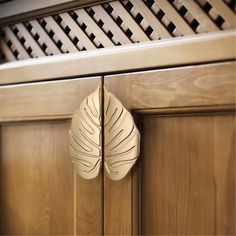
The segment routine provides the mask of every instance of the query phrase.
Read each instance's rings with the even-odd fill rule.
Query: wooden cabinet
[[[105,179],[105,197],[112,199],[105,203],[105,223],[113,216],[114,222],[120,222],[120,214],[114,214],[124,207],[125,217],[130,224],[129,233],[139,230],[142,235],[235,235],[235,118],[234,114],[235,68],[235,62],[220,63],[167,69],[109,76],[105,77],[105,86],[122,101],[124,105],[134,112],[141,132],[141,153],[139,163],[133,171],[133,175],[126,178],[123,183],[114,184]],[[116,223],[112,224],[108,223],[104,226],[108,235],[115,231],[123,234],[122,227],[118,229]],[[111,207],[113,201],[117,203]],[[126,222],[123,227],[127,227]]]
[[[92,181],[86,181],[76,176],[74,172],[70,156],[68,154],[68,141],[70,124],[69,115],[73,113],[85,97],[99,86],[101,82],[101,77],[95,77],[56,82],[50,82],[31,84],[13,85],[0,88],[1,112],[1,118],[13,122],[1,123],[1,154],[0,177],[0,234],[14,235],[18,234],[25,235],[72,235],[76,230],[80,234],[102,234],[102,193],[101,176]]]
[[[129,52],[127,48],[105,50],[101,53],[78,56],[70,55],[55,59],[40,60],[36,63],[24,62],[17,64],[3,65],[0,69],[2,80],[0,90],[1,149],[0,156],[0,234],[13,235],[133,235],[141,234],[148,235],[235,235],[235,229],[235,96],[235,55],[228,43],[236,38],[232,32],[228,36],[217,35],[211,38],[182,40],[183,44],[173,41],[159,45],[151,43],[147,46],[133,46]],[[132,113],[141,135],[140,157],[133,169],[125,178],[119,181],[113,181],[106,177],[102,169],[96,179],[84,180],[74,171],[68,149],[69,131],[72,115],[78,108],[83,99],[93,92],[97,87],[103,85]],[[156,62],[160,52],[169,54]],[[97,63],[93,68],[84,66],[90,62],[96,62],[97,58]],[[198,52],[200,44],[206,52]],[[52,72],[56,70],[56,79]],[[30,71],[33,78],[30,83]],[[185,54],[177,55],[182,50]]]

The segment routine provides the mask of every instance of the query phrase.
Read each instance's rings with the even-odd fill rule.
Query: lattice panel
[[[123,1],[115,1],[95,6],[79,9],[15,24],[1,28],[1,37],[0,41],[1,51],[1,61],[11,61],[52,55],[110,47],[153,40],[161,40],[166,38],[183,36],[222,30],[234,29],[236,25],[235,10],[235,0],[127,0]]]

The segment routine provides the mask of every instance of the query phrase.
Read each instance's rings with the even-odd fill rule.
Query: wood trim
[[[73,114],[78,108],[83,99],[93,92],[101,83],[101,77],[91,77],[93,78],[77,79],[65,81],[46,82],[34,84],[12,85],[0,87],[0,105],[1,109],[0,116],[0,122],[14,121],[39,120],[54,120],[71,118]]]
[[[61,12],[88,6],[93,5],[99,4],[110,1],[112,0],[55,0],[46,1],[42,0],[34,1],[28,0],[19,0],[15,1],[12,1],[0,4],[0,25],[7,25],[20,22],[45,16],[52,14],[56,14]]]
[[[222,63],[216,63],[204,65],[199,65],[182,67],[166,69],[145,71],[137,73],[128,73],[116,75],[106,76],[104,81],[105,87],[115,95],[127,109],[134,110],[175,108],[211,106],[218,106],[231,105],[235,104],[236,94],[235,86],[236,87],[235,73],[236,63],[234,62],[226,62]]]
[[[236,31],[227,31],[194,36],[187,36],[183,38],[178,38],[159,41],[147,42],[131,45],[126,45],[113,48],[102,49],[55,56],[7,63],[0,66],[0,84],[8,84],[55,79],[59,79],[67,77],[73,77],[103,74],[109,74],[117,72],[132,71],[155,68],[159,68],[186,65],[197,63],[204,63],[234,59],[236,54],[234,49],[236,37]]]

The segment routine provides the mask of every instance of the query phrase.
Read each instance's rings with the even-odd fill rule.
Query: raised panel
[[[235,214],[236,210],[235,201],[235,118],[233,113],[227,113],[223,114],[196,114],[165,116],[147,116],[142,119],[142,164],[141,168],[142,176],[141,204],[142,218],[142,234],[153,235],[233,235],[236,233],[235,228]]]
[[[74,210],[73,169],[71,160],[68,154],[68,137],[69,121],[51,122],[18,123],[6,124],[1,126],[0,185],[0,234],[9,235],[40,235],[72,235],[74,230]]]
[[[68,150],[69,142],[69,136],[68,131],[70,127],[70,120],[65,120],[61,121],[53,121],[16,123],[2,124],[1,128],[0,183],[0,234],[9,235],[74,235],[98,235],[102,234],[102,217],[103,213],[102,204],[102,191],[101,174],[96,180],[86,181],[77,176],[74,170]]]

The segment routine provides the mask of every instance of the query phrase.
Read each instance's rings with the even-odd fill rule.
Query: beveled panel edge
[[[80,76],[103,75],[121,72],[128,72],[147,69],[156,69],[165,67],[169,67],[203,63],[231,60],[236,58],[236,53],[234,47],[236,39],[236,30],[230,30],[228,31],[211,33],[193,36],[187,36],[183,38],[165,39],[167,40],[147,42],[137,44],[120,46],[115,48],[107,48],[85,52],[73,53],[65,55],[61,55],[36,59],[29,59],[22,61],[6,63],[0,66],[0,85],[18,83],[56,79],[63,79],[75,76]]]

